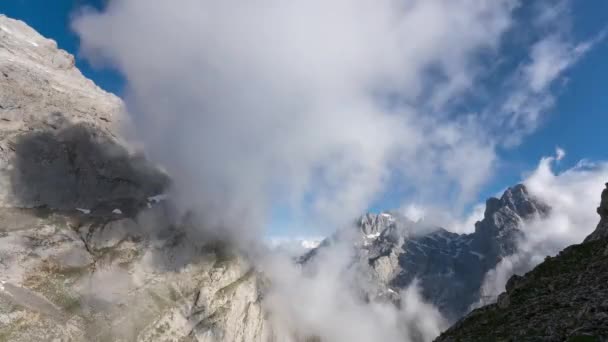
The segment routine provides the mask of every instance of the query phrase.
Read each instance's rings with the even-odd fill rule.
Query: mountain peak
[[[500,199],[494,197],[490,198],[486,201],[486,209],[484,214],[484,218],[491,218],[492,215],[504,208],[507,208],[523,218],[535,214],[545,214],[549,211],[549,207],[532,197],[524,184],[518,184],[506,189]]]

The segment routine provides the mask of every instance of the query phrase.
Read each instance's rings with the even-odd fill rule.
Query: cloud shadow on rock
[[[129,154],[125,148],[113,140],[104,132],[84,124],[74,124],[62,128],[31,132],[23,135],[14,144],[15,154],[11,175],[12,195],[22,207],[48,207],[53,209],[70,210],[77,208],[95,209],[104,211],[119,207],[133,214],[144,205],[147,197],[162,193],[169,184],[168,176],[157,169],[142,156]]]

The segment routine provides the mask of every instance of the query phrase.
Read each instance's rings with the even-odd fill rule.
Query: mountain
[[[266,341],[271,332],[260,304],[264,281],[245,260],[221,244],[201,239],[188,221],[172,219],[175,212],[162,196],[169,183],[168,177],[126,142],[119,138],[118,127],[126,122],[120,99],[98,88],[75,68],[73,56],[59,49],[54,41],[46,39],[22,22],[0,15],[0,341]]]
[[[388,212],[364,215],[355,226],[357,230],[354,239],[356,266],[361,268],[363,272],[371,275],[374,283],[382,284],[377,293],[368,294],[373,297],[394,294],[410,285],[416,278],[425,299],[437,306],[444,316],[452,321],[461,317],[469,311],[472,305],[480,301],[480,288],[488,271],[494,268],[503,258],[516,252],[518,240],[525,233],[520,229],[523,222],[549,213],[550,208],[530,195],[524,185],[517,185],[506,190],[500,198],[491,198],[487,200],[484,218],[475,224],[475,231],[470,234],[457,234],[438,227],[420,229],[419,225],[399,214]],[[340,232],[324,242],[318,249],[323,249],[339,240],[349,237],[349,233]],[[319,251],[313,250],[303,257],[301,262],[306,263],[311,261]]]
[[[129,123],[120,99],[96,86],[76,69],[73,57],[23,23],[0,15],[0,341],[235,341],[288,341],[318,341],[318,338],[293,338],[292,333],[273,326],[273,315],[262,303],[272,284],[247,259],[222,242],[204,237],[189,215],[180,215],[166,195],[171,179],[119,134],[119,128]],[[480,287],[488,270],[493,269],[501,259],[516,252],[523,222],[548,213],[550,208],[531,196],[523,184],[507,189],[501,197],[488,199],[484,217],[470,234],[455,234],[438,227],[427,227],[394,212],[363,215],[354,228],[341,230],[318,245],[298,242],[298,250],[313,248],[298,260],[303,268],[313,264],[330,245],[346,242],[353,255],[352,266],[358,273],[355,283],[364,299],[390,301],[399,306],[399,291],[417,281],[425,299],[436,305],[451,322],[463,316],[480,298]],[[534,305],[544,305],[554,300],[565,309],[554,313],[557,321],[567,316],[583,329],[576,334],[598,334],[605,307],[603,284],[608,230],[608,192],[604,192],[599,212],[603,220],[585,244],[567,249],[540,273],[512,279],[497,304],[472,312],[490,325],[486,312],[510,309],[511,329],[519,329],[522,317],[534,317]],[[478,327],[467,318],[440,337],[464,336]],[[543,303],[526,293],[533,283]],[[563,328],[556,323],[547,329],[561,334]],[[289,255],[292,248],[285,245],[280,252]],[[531,304],[520,309],[522,301]]]
[[[506,291],[499,296],[498,302],[475,310],[441,335],[436,341],[440,342],[463,341],[584,341],[597,342],[608,341],[608,253],[608,236],[607,232],[608,212],[608,183],[607,188],[603,191],[601,203],[598,210],[601,219],[595,231],[581,244],[568,247],[554,257],[547,257],[544,262],[523,276],[512,276],[506,286]]]

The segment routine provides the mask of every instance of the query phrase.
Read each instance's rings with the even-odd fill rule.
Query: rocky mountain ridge
[[[544,262],[523,276],[512,276],[507,283],[506,291],[499,296],[498,302],[475,310],[441,335],[436,341],[440,342],[465,341],[486,341],[490,340],[503,341],[584,341],[597,342],[608,341],[608,287],[608,236],[606,232],[606,223],[608,219],[608,183],[607,188],[603,191],[601,203],[597,210],[601,219],[596,229],[582,244],[569,246],[554,257],[547,257]]]
[[[521,229],[521,224],[528,220],[547,215],[551,209],[530,195],[525,186],[520,184],[507,189],[500,198],[491,198],[487,200],[484,218],[475,224],[475,231],[470,234],[456,234],[441,228],[435,228],[421,233],[414,222],[397,213],[385,212],[378,214],[365,214],[356,225],[357,232],[354,239],[356,266],[372,276],[374,282],[382,285],[370,297],[385,296],[394,297],[398,291],[407,287],[416,279],[421,289],[424,298],[438,307],[444,316],[453,321],[465,314],[480,298],[480,288],[487,272],[495,267],[503,258],[516,252],[518,239],[522,238],[524,233]],[[318,248],[323,248],[349,235],[340,232],[335,236],[328,239]],[[302,259],[304,263],[313,258],[317,251],[313,250]]]

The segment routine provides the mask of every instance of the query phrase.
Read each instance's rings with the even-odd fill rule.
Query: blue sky
[[[538,128],[524,138],[519,145],[512,147],[498,147],[497,154],[499,160],[496,172],[479,194],[478,201],[482,201],[500,190],[521,180],[523,173],[533,170],[542,156],[551,155],[557,146],[567,151],[567,155],[558,167],[564,169],[576,164],[581,159],[608,160],[608,150],[605,137],[608,126],[608,98],[605,85],[608,78],[608,40],[604,39],[594,44],[593,48],[567,70],[552,88],[556,103],[543,117]],[[84,6],[103,7],[104,0],[93,1],[45,0],[11,0],[0,3],[0,12],[24,21],[44,35],[57,41],[60,47],[79,57],[79,39],[70,28],[70,19],[75,10]],[[591,39],[608,27],[608,1],[572,1],[569,16],[572,22],[563,24],[572,26],[568,34],[573,43]],[[84,58],[77,58],[77,65],[83,73],[103,88],[120,96],[125,93],[126,80],[117,71],[92,67]],[[397,191],[388,191],[369,208],[376,211],[398,207],[402,204],[404,194]],[[523,23],[531,11],[530,7],[525,7],[516,14],[522,22],[522,29],[513,31],[508,38],[518,42],[527,39],[533,39]],[[515,48],[507,53],[507,63],[519,64],[525,57],[526,51]],[[490,88],[499,83],[504,75],[498,70],[483,81]],[[278,208],[275,212],[275,225],[279,226],[289,221],[291,216]],[[483,96],[462,105],[474,109],[485,105]],[[495,95],[500,93],[500,88],[495,88]]]

